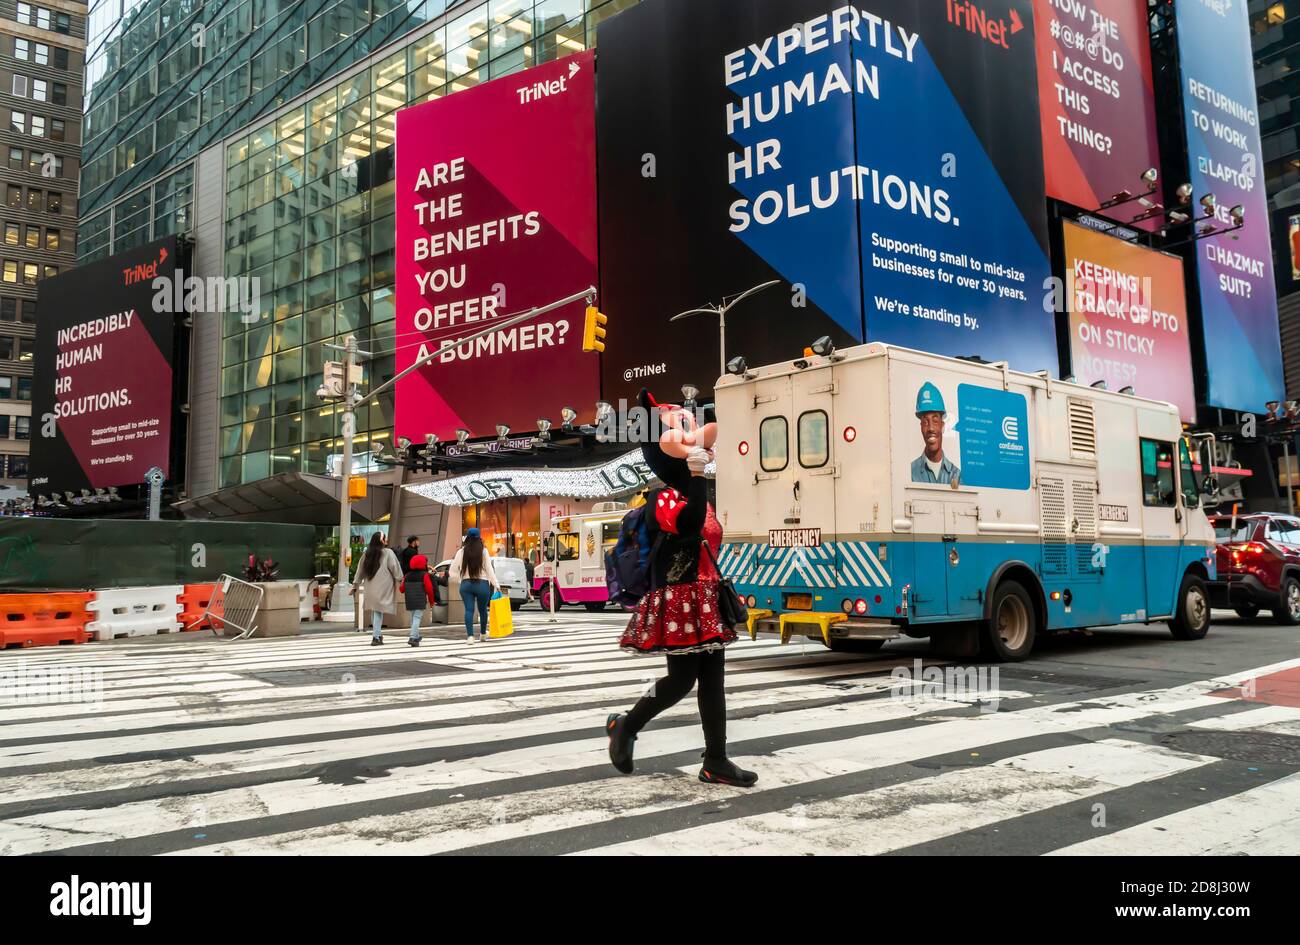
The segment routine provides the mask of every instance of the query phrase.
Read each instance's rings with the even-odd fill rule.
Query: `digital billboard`
[[[1195,243],[1208,383],[1205,400],[1212,406],[1259,413],[1268,401],[1285,399],[1269,223],[1269,214],[1260,141],[1253,56],[1246,4],[1238,0],[1181,0],[1176,8],[1184,117],[1192,184],[1197,201],[1211,193],[1217,199],[1216,220],[1221,228],[1232,225],[1231,208],[1241,206],[1245,213],[1245,227],[1229,235],[1207,237]]]
[[[1010,358],[1017,367],[1054,370],[1058,362],[1053,319],[1041,304],[1049,269],[1031,0],[877,0],[867,7],[824,0],[647,0],[599,26],[598,118],[602,300],[611,322],[603,373],[605,399],[630,398],[643,383],[670,391],[683,382],[709,389],[718,371],[718,326],[703,315],[669,323],[672,314],[716,302],[770,279],[780,284],[743,303],[727,319],[727,351],[756,364],[796,357],[817,337],[828,334],[838,344],[879,340],[951,355]]]
[[[1112,391],[1132,386],[1136,395],[1175,403],[1184,422],[1194,423],[1196,416],[1183,263],[1179,257],[1153,251],[1073,223],[1064,222],[1064,251],[1072,369],[1077,382],[1090,385],[1103,380]]]
[[[1035,0],[1038,82],[1047,195],[1090,211],[1121,192],[1140,193],[1147,189],[1139,177],[1150,168],[1160,168],[1152,79],[1147,0]],[[1115,218],[1129,221],[1144,209],[1136,200],[1115,208]]]
[[[141,484],[151,466],[169,476],[173,403],[173,364],[177,310],[171,291],[160,293],[153,280],[164,279],[171,287],[177,270],[177,242],[172,236],[41,281],[38,285],[39,310],[34,349],[33,411],[29,491],[38,494]]]
[[[594,84],[594,53],[585,52],[397,112],[396,181],[396,370],[406,369],[427,353],[437,353],[431,361],[399,382],[396,393],[395,432],[416,440],[432,433],[446,439],[461,427],[478,436],[493,433],[497,424],[532,429],[538,417],[558,418],[561,407],[572,406],[584,417],[592,416],[599,393],[598,358],[582,354],[583,301],[470,342],[462,340],[512,315],[582,291],[597,282]]]

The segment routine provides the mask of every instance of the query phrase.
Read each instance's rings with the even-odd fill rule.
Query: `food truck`
[[[558,588],[555,603],[556,609],[566,604],[581,604],[591,611],[602,611],[609,601],[606,583],[605,554],[617,541],[620,525],[629,507],[619,502],[597,503],[593,512],[564,517],[553,522],[553,531],[547,540],[542,561],[534,569],[533,591],[544,611],[551,609],[551,588]]]

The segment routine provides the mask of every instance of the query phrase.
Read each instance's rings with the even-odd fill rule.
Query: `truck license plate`
[[[813,605],[813,598],[811,594],[785,594],[785,601],[787,609],[796,610],[811,610]]]

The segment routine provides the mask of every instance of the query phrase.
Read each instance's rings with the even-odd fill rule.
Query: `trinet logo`
[[[136,264],[123,270],[124,285],[131,285],[142,281],[151,280],[157,277],[158,268],[167,258],[168,254],[166,248],[160,248],[158,260],[147,263]]]
[[[67,883],[56,883],[51,886],[50,914],[57,917],[87,917],[130,916],[135,926],[149,925],[151,920],[151,882],[82,882],[75,873]]]
[[[579,63],[573,61],[569,66],[567,75],[545,82],[539,82],[516,90],[521,104],[527,104],[554,95],[562,94],[567,91],[567,81],[573,77],[581,68]]]

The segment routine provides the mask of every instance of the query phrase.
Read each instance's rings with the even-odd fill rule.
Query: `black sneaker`
[[[609,754],[611,762],[617,770],[624,774],[630,774],[634,771],[633,758],[633,744],[636,739],[636,735],[629,735],[627,731],[627,715],[611,714],[607,718],[606,729],[609,740]]]
[[[378,646],[384,644],[384,639],[381,637],[372,637],[370,645],[373,646]]]
[[[408,638],[408,645],[412,647],[416,647],[420,646],[421,640],[418,638]]]
[[[718,759],[710,759],[706,756],[699,774],[699,780],[706,783],[721,784],[746,788],[753,787],[759,778],[756,773],[744,770],[739,768],[726,758]]]

